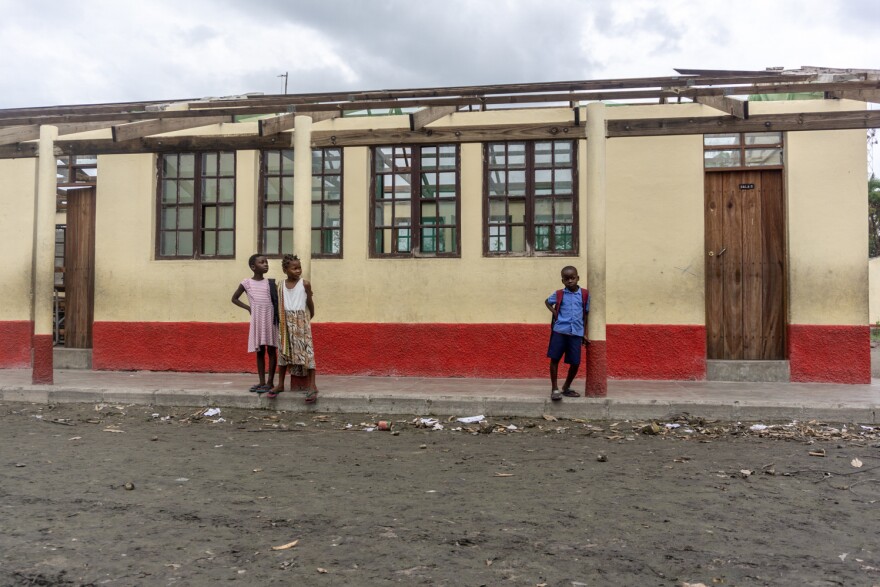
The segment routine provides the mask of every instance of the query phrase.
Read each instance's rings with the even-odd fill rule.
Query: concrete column
[[[32,340],[32,384],[53,384],[53,314],[55,223],[57,182],[54,143],[59,133],[56,126],[41,126],[38,151],[37,182],[32,263],[33,287],[32,312],[34,323],[34,332]]]
[[[607,395],[606,309],[606,128],[605,105],[599,101],[586,105],[587,164],[586,225],[587,265],[587,282],[591,295],[591,304],[588,326],[588,337],[591,342],[587,348],[586,359],[587,370],[585,396],[602,397]]]
[[[312,117],[297,114],[294,123],[293,141],[294,155],[294,183],[293,187],[294,197],[293,213],[294,217],[293,228],[293,239],[294,253],[300,258],[303,271],[302,277],[311,281],[311,200],[312,178],[312,158],[311,139]]]

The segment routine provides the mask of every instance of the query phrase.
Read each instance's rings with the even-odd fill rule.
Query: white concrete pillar
[[[587,282],[591,295],[591,305],[588,324],[588,337],[591,342],[587,350],[586,396],[601,397],[607,395],[606,309],[606,128],[605,105],[599,101],[586,105],[587,162],[586,227],[587,263]]]
[[[312,160],[311,137],[312,120],[311,116],[297,115],[294,122],[293,142],[294,154],[294,183],[293,187],[294,197],[293,213],[294,217],[293,228],[294,226],[293,239],[294,253],[300,258],[303,271],[302,276],[311,282],[311,222]]]
[[[58,135],[58,127],[45,125],[40,128],[38,151],[37,180],[32,266],[33,286],[32,312],[34,323],[34,333],[32,343],[32,383],[37,384],[53,384],[53,314],[55,223],[57,182],[54,143]]]

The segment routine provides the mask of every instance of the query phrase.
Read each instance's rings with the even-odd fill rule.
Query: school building
[[[248,316],[228,300],[240,281],[251,274],[246,261],[254,251],[270,256],[270,277],[282,278],[280,255],[297,253],[315,293],[314,337],[319,374],[521,378],[546,376],[549,315],[542,301],[560,285],[560,268],[574,264],[592,296],[586,365],[588,395],[604,395],[607,379],[729,379],[870,383],[865,129],[880,126],[880,113],[866,106],[880,100],[878,71],[807,69],[744,72],[683,70],[671,77],[292,95],[249,95],[212,99],[0,109],[0,243],[5,257],[0,269],[0,368],[32,367],[34,382],[51,383],[54,360],[76,352],[95,370],[252,371],[254,359],[246,350]]]

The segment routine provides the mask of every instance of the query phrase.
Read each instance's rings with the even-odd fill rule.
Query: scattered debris
[[[598,454],[596,460],[599,462],[607,462],[608,460],[607,456],[604,454]]]
[[[298,544],[299,540],[298,539],[291,542],[281,545],[277,546],[273,546],[270,548],[274,551],[286,550],[294,547]]]
[[[478,416],[462,417],[456,418],[456,421],[465,424],[469,424],[482,422],[486,417],[483,415],[476,415]]]
[[[816,449],[818,450],[813,450],[808,452],[809,457],[810,456],[819,457],[825,457],[826,453],[824,449]]]
[[[856,457],[851,460],[851,465],[856,468],[860,468],[863,466],[863,462],[858,458]]]
[[[543,414],[542,416],[544,420],[554,422],[559,421],[557,420],[559,419],[554,416],[547,414]]]
[[[220,408],[207,408],[201,415],[205,417],[211,417],[216,416],[221,414],[221,412]]]
[[[315,570],[320,574],[325,574],[329,572],[325,569],[320,567]]]
[[[131,482],[126,482],[123,486],[125,490],[126,490],[130,491],[135,489],[135,485]]]
[[[496,472],[494,475],[494,477],[511,477],[515,475],[511,473],[504,473]]]

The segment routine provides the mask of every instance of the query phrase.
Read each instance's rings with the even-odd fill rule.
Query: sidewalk
[[[320,398],[316,406],[305,406],[302,393],[286,392],[273,401],[246,391],[256,380],[255,374],[146,372],[126,372],[55,370],[53,386],[31,385],[31,371],[26,369],[0,369],[0,402],[64,403],[69,402],[138,404],[164,406],[205,406],[276,409],[280,410],[393,415],[469,415],[537,417],[547,413],[562,418],[605,419],[662,419],[684,412],[693,416],[729,421],[822,420],[836,422],[880,423],[880,378],[867,385],[779,383],[742,383],[691,381],[609,381],[607,398],[566,398],[560,402],[550,402],[548,382],[542,379],[495,379],[317,376]],[[583,380],[578,379],[574,388],[582,392]]]

